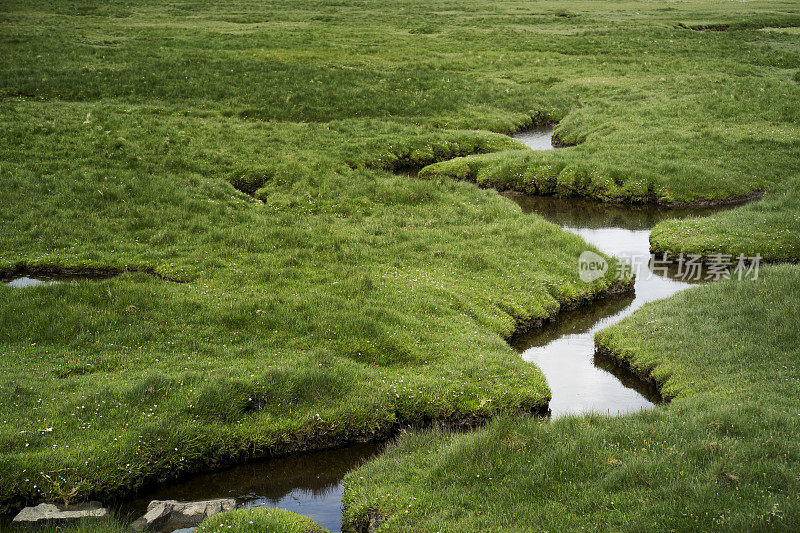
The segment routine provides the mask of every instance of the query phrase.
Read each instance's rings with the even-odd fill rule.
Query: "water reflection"
[[[649,230],[661,221],[668,219],[707,216],[724,208],[665,209],[649,205],[621,205],[602,203],[597,201],[578,198],[569,198],[565,199],[553,196],[531,196],[509,191],[502,193],[519,205],[525,213],[538,213],[554,223],[567,228],[595,229],[616,228],[631,230]]]
[[[546,126],[519,132],[513,135],[513,138],[521,141],[529,147],[535,150],[548,150],[556,148],[552,145],[553,126]]]
[[[506,194],[528,212],[536,213],[578,235],[607,254],[635,260],[635,296],[616,297],[558,316],[555,322],[512,339],[512,345],[521,352],[523,358],[536,364],[544,372],[553,395],[550,406],[553,417],[592,412],[619,414],[649,408],[660,400],[657,390],[639,379],[629,371],[594,354],[594,333],[629,315],[646,303],[668,297],[690,286],[688,282],[677,277],[674,267],[664,271],[648,266],[650,228],[663,219],[697,215],[697,210],[661,210],[651,207],[616,207],[588,201]]]
[[[7,272],[0,272],[0,283],[16,288],[22,288],[54,285],[54,284],[75,282],[81,280],[101,280],[116,276],[119,272],[111,271],[105,272],[98,270],[76,271],[69,271],[54,273],[49,269],[37,270],[22,273],[18,271],[13,273]]]
[[[59,283],[60,281],[53,279],[38,278],[23,276],[19,277],[16,277],[12,279],[2,281],[3,283],[12,287],[19,288],[48,285]]]
[[[307,516],[330,531],[340,531],[342,514],[341,502],[343,490],[341,482],[347,472],[360,465],[379,451],[380,444],[359,444],[342,448],[261,461],[197,476],[180,483],[169,485],[144,494],[122,506],[119,511],[132,520],[144,513],[149,502],[154,499],[187,501],[234,497],[238,504],[248,507],[277,507]]]

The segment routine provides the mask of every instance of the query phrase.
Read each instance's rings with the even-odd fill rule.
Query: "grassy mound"
[[[539,370],[519,360],[503,341],[520,323],[551,315],[561,308],[600,294],[615,283],[609,278],[587,285],[577,278],[576,258],[587,246],[579,239],[540,219],[525,217],[507,200],[467,184],[425,182],[366,168],[352,169],[344,159],[357,161],[365,129],[348,126],[261,124],[230,118],[149,116],[145,110],[90,105],[16,102],[15,109],[26,108],[26,121],[4,121],[6,131],[22,131],[38,119],[51,134],[22,135],[15,145],[4,145],[2,174],[9,208],[2,211],[11,231],[1,234],[4,266],[131,269],[155,272],[166,280],[142,273],[22,289],[0,286],[0,421],[0,500],[11,504],[74,493],[74,497],[130,490],[145,483],[246,458],[330,446],[349,441],[385,437],[399,425],[420,424],[433,419],[467,422],[499,410],[540,410],[550,395]],[[446,145],[492,146],[498,135],[430,131]],[[253,198],[231,187],[230,176],[269,174]]]
[[[107,496],[235,461],[385,437],[400,426],[438,420],[467,424],[499,411],[542,410],[550,395],[539,369],[519,360],[502,339],[518,327],[594,297],[613,287],[612,278],[585,285],[577,277],[576,258],[587,247],[581,240],[540,219],[523,216],[509,201],[466,184],[422,182],[378,169],[428,163],[456,154],[513,148],[518,143],[498,134],[371,121],[265,122],[204,110],[204,103],[181,110],[165,102],[70,101],[52,96],[43,100],[6,97],[1,103],[0,177],[4,188],[0,269],[8,271],[141,271],[110,278],[19,289],[0,284],[0,506],[15,507],[35,500]],[[103,16],[74,23],[114,24]]]
[[[503,531],[520,529],[574,530],[589,526],[603,530],[795,530],[800,524],[800,443],[797,438],[800,422],[796,399],[800,393],[800,339],[796,325],[800,304],[788,295],[800,294],[800,268],[781,266],[765,270],[757,281],[723,281],[683,292],[669,299],[648,304],[630,317],[598,334],[597,343],[604,351],[658,381],[671,403],[648,412],[613,418],[602,416],[568,417],[549,422],[512,418],[496,421],[486,429],[465,435],[434,431],[406,435],[385,453],[346,477],[346,521],[363,526],[371,516],[388,516],[384,531],[437,531],[446,522],[450,531]]]
[[[241,509],[218,514],[206,519],[197,529],[198,533],[224,531],[234,533],[324,533],[328,531],[307,518],[288,511],[277,509]]]
[[[800,180],[796,179],[780,189],[768,192],[762,200],[736,209],[715,214],[714,216],[661,222],[652,231],[650,237],[652,252],[675,257],[682,253],[708,256],[713,254],[744,255],[750,257],[760,254],[766,261],[777,262],[785,261],[795,262],[800,260]]]

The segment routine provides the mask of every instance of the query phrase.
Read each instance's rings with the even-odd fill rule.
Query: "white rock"
[[[233,498],[191,502],[180,502],[173,500],[157,500],[151,501],[145,514],[130,525],[137,531],[171,532],[179,529],[195,527],[201,523],[204,519],[217,513],[234,509],[237,504]]]
[[[45,503],[40,504],[34,507],[26,507],[19,512],[12,521],[17,524],[34,524],[42,522],[68,522],[75,521],[87,518],[104,518],[108,516],[108,510],[102,506],[99,502],[85,502],[87,503],[76,504],[65,506],[63,504]]]

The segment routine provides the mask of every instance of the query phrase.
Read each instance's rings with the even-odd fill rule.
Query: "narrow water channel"
[[[555,148],[552,142],[553,130],[555,129],[551,126],[543,126],[519,132],[513,135],[513,138],[522,142],[530,148],[534,150],[547,150]]]
[[[668,297],[691,286],[689,282],[680,278],[674,268],[666,270],[656,263],[652,270],[649,261],[649,233],[655,224],[668,218],[681,218],[698,214],[699,210],[665,210],[652,207],[612,206],[586,200],[548,197],[531,197],[512,193],[505,195],[520,205],[524,212],[537,214],[577,235],[607,254],[631,261],[636,275],[635,294],[611,297],[586,307],[559,315],[554,322],[512,339],[511,343],[526,361],[533,362],[543,371],[552,393],[550,408],[553,417],[592,412],[607,414],[621,414],[649,408],[661,400],[655,387],[643,382],[630,372],[595,354],[594,334],[629,315],[646,303]],[[553,148],[551,141],[552,129],[543,128],[514,135],[531,148],[540,150]]]
[[[136,498],[118,507],[116,513],[131,521],[145,513],[150,500],[168,500],[191,501],[221,498],[234,498],[241,507],[282,508],[308,517],[332,532],[340,532],[342,524],[342,479],[347,472],[359,466],[380,451],[382,444],[358,444],[343,448],[295,455],[251,463],[216,472],[196,476],[179,483],[172,484],[141,494]]]
[[[535,363],[544,373],[552,392],[550,406],[552,417],[593,412],[608,414],[621,414],[649,408],[660,401],[658,391],[626,370],[595,355],[594,334],[627,316],[647,302],[666,298],[692,285],[679,278],[673,268],[665,272],[649,266],[649,231],[659,220],[689,215],[689,212],[661,211],[651,208],[623,208],[597,205],[587,201],[507,195],[521,206],[525,212],[538,214],[583,238],[607,254],[634,261],[636,277],[635,295],[611,297],[589,306],[559,315],[554,322],[515,338],[511,343],[522,355],[525,360]]]
[[[516,337],[511,343],[525,359],[542,368],[552,392],[550,407],[553,416],[594,412],[617,414],[649,408],[659,401],[658,391],[615,364],[595,357],[593,333],[622,319],[647,302],[667,297],[691,285],[674,277],[674,272],[656,274],[649,269],[646,262],[637,271],[635,294],[612,297],[581,309],[560,314],[557,319],[541,328]],[[262,461],[203,475],[140,494],[137,498],[116,507],[115,513],[122,518],[132,520],[144,513],[149,501],[170,499],[186,501],[233,497],[240,506],[278,507],[304,515],[333,532],[341,531],[343,480],[345,474],[380,452],[381,445],[355,445],[344,448]],[[699,211],[664,210],[603,205],[596,202],[548,197],[530,197],[513,193],[504,193],[528,213],[535,213],[578,235],[607,254],[649,258],[649,232],[656,223],[667,218],[691,216]],[[542,128],[521,133],[514,136],[536,150],[552,149],[552,128]],[[62,281],[57,278],[19,278],[3,280],[19,288]]]
[[[22,288],[46,285],[50,285],[63,282],[62,280],[40,277],[17,276],[12,278],[0,280],[2,283],[15,288]]]
[[[111,272],[105,273],[97,271],[91,271],[86,273],[82,273],[78,272],[66,274],[16,274],[0,273],[0,283],[4,284],[8,286],[21,289],[30,287],[45,286],[64,283],[70,283],[82,280],[101,280],[116,276],[117,272]]]

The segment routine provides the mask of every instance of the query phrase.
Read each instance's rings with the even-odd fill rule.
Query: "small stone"
[[[191,502],[181,502],[173,500],[155,500],[151,501],[145,514],[130,525],[135,531],[171,532],[179,529],[197,527],[204,519],[217,513],[231,510],[235,508],[236,504],[235,500],[231,498]]]
[[[47,522],[58,523],[67,523],[89,518],[96,519],[104,518],[108,516],[108,510],[102,506],[99,502],[94,501],[66,506],[62,504],[46,503],[42,503],[34,507],[26,507],[19,512],[15,517],[12,522],[18,525],[29,525]]]

